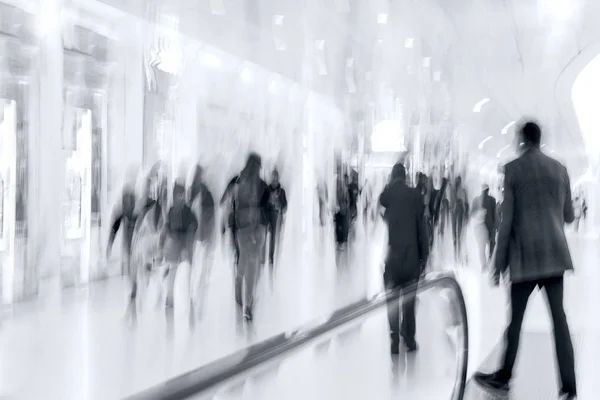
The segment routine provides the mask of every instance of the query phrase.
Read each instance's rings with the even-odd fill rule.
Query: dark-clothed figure
[[[158,180],[158,176],[149,175],[144,185],[142,194],[138,202],[136,209],[137,219],[134,232],[134,240],[132,252],[133,260],[137,265],[136,268],[143,268],[143,274],[146,286],[149,284],[150,274],[154,268],[161,262],[161,258],[159,242],[164,219],[162,199],[160,185],[157,185]]]
[[[454,247],[456,256],[458,260],[462,260],[462,249],[463,229],[468,218],[469,208],[469,204],[467,194],[462,184],[462,177],[456,177],[450,201],[450,207],[452,226]]]
[[[193,180],[189,190],[188,203],[194,213],[199,224],[196,234],[196,241],[198,242],[203,253],[202,262],[200,266],[199,291],[199,297],[198,302],[202,305],[208,289],[208,285],[212,270],[216,231],[216,218],[214,197],[203,179],[203,168],[198,165],[195,167]],[[195,305],[192,299],[191,306]]]
[[[171,208],[169,209],[160,240],[160,248],[162,248],[165,261],[167,268],[166,272],[168,281],[167,286],[166,307],[173,307],[173,296],[174,284],[178,266],[185,261],[192,262],[193,250],[196,234],[198,227],[198,221],[190,207],[186,204],[185,193],[185,186],[180,183],[175,183],[173,191],[173,203]]]
[[[385,209],[384,218],[388,226],[388,250],[385,263],[384,282],[387,289],[399,289],[417,283],[425,267],[429,253],[427,230],[423,216],[424,208],[423,199],[417,190],[406,185],[406,170],[402,164],[397,164],[393,167],[391,180],[380,196],[380,203]],[[391,335],[391,352],[396,355],[399,351],[399,341],[402,336],[408,350],[413,351],[417,349],[415,337],[416,328],[415,323],[415,297],[406,300],[402,307],[402,325],[400,322],[398,304],[388,303],[388,317]]]
[[[260,178],[261,160],[260,156],[253,153],[248,158],[246,165],[240,174],[232,189],[232,194],[236,235],[239,251],[239,263],[236,269],[235,286],[236,302],[243,307],[244,318],[249,321],[253,319],[253,310],[256,284],[258,279],[260,266],[264,261],[264,254],[266,237],[267,215],[269,196],[269,191],[266,183]]]
[[[236,268],[239,263],[239,249],[237,239],[237,230],[235,222],[234,209],[232,199],[233,190],[237,181],[240,177],[236,174],[228,183],[220,200],[220,205],[222,206],[228,201],[230,201],[230,205],[229,210],[226,211],[226,216],[227,220],[221,232],[225,233],[228,228],[231,235],[231,241],[234,253],[234,264]]]
[[[489,258],[491,258],[495,247],[495,240],[497,223],[496,219],[497,215],[496,206],[496,199],[492,196],[489,195],[489,186],[484,184],[482,194],[474,200],[472,210],[474,215],[481,215],[481,220],[479,226],[475,227],[479,229],[477,236],[481,257],[482,267],[486,265]],[[486,247],[489,247],[489,252],[486,258]]]
[[[271,182],[268,188],[269,194],[268,209],[267,213],[268,221],[268,231],[270,235],[269,250],[269,264],[271,269],[271,273],[273,273],[274,262],[276,249],[279,246],[283,219],[287,210],[287,201],[286,192],[279,182],[279,174],[277,170],[274,170],[272,174]]]
[[[519,142],[524,143],[521,156],[505,166],[504,196],[502,218],[499,230],[495,266],[495,281],[499,281],[500,274],[510,270],[511,319],[505,337],[506,347],[501,368],[493,374],[476,374],[476,380],[485,386],[508,391],[518,350],[523,319],[530,295],[537,288],[544,289],[553,321],[555,349],[562,383],[561,396],[569,400],[576,396],[576,382],[573,347],[563,304],[563,276],[566,271],[574,269],[564,230],[564,223],[572,223],[574,219],[569,175],[565,167],[557,161],[543,154],[540,149],[541,131],[537,124],[528,122],[519,131]]]
[[[347,176],[346,174],[345,178],[339,175],[336,184],[336,195],[337,209],[334,215],[334,220],[336,244],[341,247],[347,243],[350,229],[350,222],[351,218],[350,213],[351,202],[349,194]]]
[[[134,264],[131,260],[133,236],[137,218],[135,212],[136,196],[132,187],[128,186],[124,188],[120,204],[116,206],[111,219],[111,226],[107,246],[107,258],[111,251],[115,237],[120,228],[122,228],[123,245],[122,250],[123,255],[122,266],[123,273],[127,273],[131,283],[131,300],[135,299],[137,294],[137,271]]]

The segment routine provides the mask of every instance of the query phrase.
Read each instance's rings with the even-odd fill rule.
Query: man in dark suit
[[[387,290],[401,289],[417,282],[423,271],[429,254],[429,245],[424,216],[424,205],[422,197],[416,189],[408,187],[406,183],[406,168],[401,164],[396,164],[393,168],[390,182],[380,196],[380,203],[385,209],[384,218],[388,226],[388,251],[385,263],[384,282]],[[408,351],[417,351],[417,344],[415,338],[415,299],[412,295],[404,303],[402,307],[402,326],[400,327],[399,308],[397,303],[388,302],[388,318],[391,334],[391,354],[399,354],[400,335],[403,339]]]
[[[504,200],[498,238],[494,277],[497,284],[500,274],[509,269],[510,275],[511,320],[506,333],[506,347],[501,368],[493,374],[478,373],[475,377],[480,384],[490,388],[508,390],[517,353],[524,314],[530,294],[538,287],[545,290],[553,322],[555,346],[562,384],[561,393],[562,399],[573,399],[576,395],[576,380],[574,364],[574,353],[569,329],[563,306],[563,276],[566,271],[574,269],[564,231],[564,224],[574,221],[569,175],[565,167],[557,161],[543,154],[540,149],[541,131],[537,124],[528,121],[518,132],[522,155],[505,166]]]
[[[489,186],[485,183],[482,188],[482,194],[475,199],[472,206],[473,214],[471,215],[478,215],[483,214],[479,225],[480,230],[477,235],[477,238],[480,250],[482,265],[482,267],[486,266],[488,260],[492,255],[495,247],[496,223],[497,212],[496,207],[496,200],[493,196],[489,195]],[[486,247],[489,247],[489,252],[486,258]]]

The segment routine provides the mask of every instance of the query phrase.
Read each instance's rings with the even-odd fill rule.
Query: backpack
[[[239,178],[235,184],[233,192],[233,198],[235,225],[237,229],[246,227],[259,225],[264,222],[264,211],[261,206],[260,202],[265,190],[260,179],[255,180]]]

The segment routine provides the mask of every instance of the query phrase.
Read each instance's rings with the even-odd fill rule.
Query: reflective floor
[[[87,289],[63,291],[59,297],[42,299],[17,306],[13,312],[4,316],[0,330],[0,397],[31,399],[117,399],[141,390],[282,331],[296,328],[303,323],[352,301],[381,290],[381,259],[383,247],[381,230],[375,230],[368,245],[363,238],[357,238],[357,248],[363,250],[348,257],[350,264],[336,270],[333,252],[322,252],[320,258],[302,268],[282,257],[282,264],[272,293],[265,278],[261,282],[255,320],[250,330],[238,319],[233,302],[231,268],[228,262],[219,262],[213,270],[205,311],[191,326],[187,305],[186,270],[179,276],[175,310],[170,316],[156,306],[156,290],[150,286],[135,324],[125,317],[127,283],[119,278],[91,284]],[[385,314],[380,312],[348,333],[296,354],[277,371],[277,383],[259,398],[281,398],[282,389],[294,387],[293,396],[305,398],[366,398],[361,390],[368,388],[395,398],[398,393],[409,394],[412,399],[448,398],[456,371],[454,335],[448,329],[443,297],[434,291],[419,297],[417,339],[420,345],[419,352],[409,357],[401,356],[394,363],[390,356]],[[581,398],[594,398],[594,374],[600,361],[599,322],[595,317],[600,298],[600,273],[597,269],[598,239],[581,234],[569,237],[578,273],[568,277],[565,291],[567,312],[575,340]],[[493,369],[496,363],[499,341],[506,322],[506,296],[504,288],[492,288],[480,266],[470,263],[455,267],[467,303],[471,347],[469,375],[481,365],[486,369]],[[555,369],[547,313],[541,295],[530,299],[512,399],[556,398]],[[470,382],[468,390],[469,398],[487,398],[484,392]],[[433,263],[441,270],[450,263],[440,257]],[[241,390],[259,390],[247,382]]]

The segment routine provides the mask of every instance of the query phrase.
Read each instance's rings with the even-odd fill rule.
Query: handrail
[[[451,289],[455,293],[457,301],[452,303],[463,318],[462,329],[463,347],[460,351],[463,363],[459,378],[452,395],[452,400],[463,400],[466,384],[469,345],[466,307],[461,288],[453,274],[446,273],[427,277],[416,284],[411,285],[401,291],[395,290],[380,294],[370,299],[364,299],[333,312],[329,318],[314,321],[295,331],[279,334],[201,367],[168,380],[127,398],[127,400],[145,400],[154,399],[174,400],[185,399],[207,392],[215,387],[265,363],[272,362],[338,328],[363,316],[386,306],[387,301],[394,301],[440,286]]]

